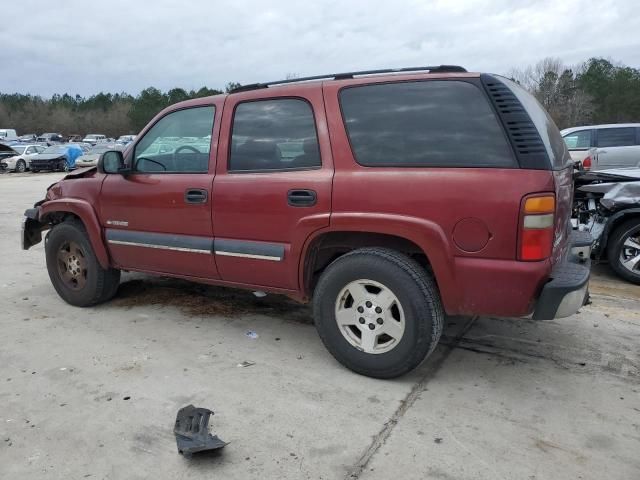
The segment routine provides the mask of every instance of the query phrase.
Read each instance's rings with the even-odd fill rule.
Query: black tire
[[[59,162],[57,169],[63,172],[67,172],[69,171],[69,167],[65,159],[64,161]]]
[[[438,289],[431,275],[413,259],[394,250],[383,248],[362,248],[348,253],[335,260],[322,274],[314,292],[313,305],[315,325],[324,344],[331,354],[346,367],[360,374],[376,378],[394,378],[409,372],[420,364],[435,348],[443,330],[444,315]],[[367,353],[351,344],[342,332],[336,321],[336,304],[344,288],[352,282],[365,279],[384,285],[396,297],[404,314],[404,332],[399,342],[390,350],[383,353]]]
[[[76,220],[69,220],[54,226],[47,236],[45,243],[46,262],[50,279],[59,296],[68,303],[75,306],[86,307],[107,301],[115,295],[120,281],[120,270],[110,268],[104,270],[100,265],[94,253],[89,239],[83,224]],[[72,288],[63,278],[59,264],[59,251],[71,243],[77,245],[81,252],[84,265],[82,278],[83,286],[78,288]]]
[[[40,171],[37,169],[33,169],[32,167],[31,172],[33,173],[37,173]]]
[[[23,160],[19,160],[16,164],[15,171],[19,173],[24,173],[26,170],[26,162]]]
[[[621,224],[615,228],[608,241],[607,248],[607,257],[610,265],[617,274],[624,279],[635,284],[640,284],[640,269],[635,269],[632,271],[625,267],[622,262],[621,256],[625,247],[624,243],[631,238],[640,238],[640,218],[636,217]],[[636,252],[640,253],[636,248]]]

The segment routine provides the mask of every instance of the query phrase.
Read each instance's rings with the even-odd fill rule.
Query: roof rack
[[[371,70],[329,74],[306,77],[297,78],[268,82],[257,83],[240,86],[231,90],[230,93],[246,91],[271,87],[271,86],[320,80],[340,80],[354,78],[355,76],[389,74],[393,73],[412,72],[429,71],[429,73],[464,73],[468,71],[461,66],[451,65],[440,65],[438,66],[410,67],[391,69],[387,69]]]

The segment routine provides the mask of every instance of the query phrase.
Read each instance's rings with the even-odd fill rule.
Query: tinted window
[[[356,160],[360,164],[368,166],[436,166],[515,167],[513,153],[497,120],[482,92],[470,83],[454,81],[423,81],[372,85],[342,89],[340,96],[341,105],[345,123]]]
[[[583,130],[569,133],[563,137],[566,144],[569,150],[576,150],[587,149],[591,147],[591,130]]]
[[[603,128],[598,130],[597,135],[597,147],[615,147],[635,145],[635,128]]]
[[[135,170],[142,172],[169,173],[203,173],[208,171],[210,144],[216,107],[208,106],[180,110],[170,113],[157,122],[145,135],[135,147],[134,158]]]
[[[312,108],[306,101],[298,99],[276,99],[241,103],[237,106],[234,117],[229,167],[230,171],[254,171],[315,168],[321,166],[321,161]]]

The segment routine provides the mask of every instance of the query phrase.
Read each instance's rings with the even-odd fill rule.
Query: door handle
[[[194,204],[203,204],[207,202],[208,194],[207,190],[203,189],[190,188],[185,191],[184,199],[185,203]]]
[[[316,192],[312,190],[302,189],[296,189],[294,190],[289,190],[287,194],[288,204],[289,206],[298,207],[303,207],[314,206],[317,202],[317,196]]]

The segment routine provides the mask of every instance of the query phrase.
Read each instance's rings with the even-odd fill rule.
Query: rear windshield
[[[340,94],[341,107],[346,127],[356,161],[365,166],[446,167],[488,167],[511,168],[516,166],[514,156],[503,131],[486,98],[478,87],[467,81],[427,81],[401,82],[350,87],[343,89]]]
[[[551,161],[553,169],[562,169],[571,163],[571,158],[567,146],[564,141],[557,126],[546,110],[542,106],[534,96],[514,82],[504,77],[499,77],[500,81],[509,87],[525,109],[533,122],[544,144]]]

